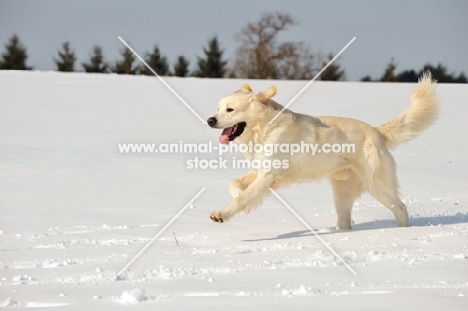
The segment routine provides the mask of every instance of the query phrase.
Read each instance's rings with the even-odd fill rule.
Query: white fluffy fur
[[[269,188],[276,188],[302,182],[328,178],[333,188],[335,206],[338,218],[337,229],[351,229],[351,213],[354,201],[364,192],[368,192],[393,212],[399,226],[408,226],[408,214],[405,204],[398,198],[398,187],[394,160],[389,150],[400,144],[412,140],[435,121],[438,111],[438,102],[435,90],[435,83],[432,79],[430,73],[426,73],[421,79],[411,96],[411,105],[407,110],[397,117],[376,128],[358,120],[336,117],[317,117],[296,113],[286,109],[270,126],[268,122],[284,107],[271,99],[277,92],[273,86],[263,93],[253,93],[249,85],[244,85],[240,90],[222,99],[218,107],[216,128],[230,127],[240,122],[247,122],[244,132],[235,140],[240,143],[277,144],[293,144],[303,142],[318,144],[351,143],[355,144],[355,153],[319,153],[313,156],[301,153],[291,156],[286,153],[276,153],[269,157],[263,154],[245,153],[246,159],[276,159],[289,161],[289,169],[274,169],[269,172],[251,170],[246,174],[234,180],[230,186],[230,191],[234,199],[229,205],[219,211],[211,213],[210,218],[217,222],[224,222],[240,212],[247,213],[261,203],[264,197],[270,194]]]

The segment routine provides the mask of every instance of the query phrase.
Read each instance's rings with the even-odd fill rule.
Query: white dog
[[[413,139],[420,134],[434,122],[438,113],[438,101],[430,72],[427,72],[420,80],[411,96],[411,104],[408,109],[397,117],[378,127],[373,127],[361,121],[347,118],[333,117],[317,117],[296,113],[286,109],[272,124],[268,124],[283,107],[271,99],[276,93],[276,89],[273,85],[264,93],[253,93],[249,85],[245,85],[238,91],[221,99],[218,106],[218,113],[207,120],[210,127],[223,130],[219,140],[225,145],[234,140],[239,143],[268,144],[315,144],[320,147],[326,144],[353,144],[355,148],[353,153],[298,153],[293,155],[283,152],[277,152],[267,155],[261,153],[249,152],[243,153],[248,160],[287,160],[288,167],[274,168],[267,172],[261,169],[251,170],[246,174],[234,180],[230,185],[230,192],[234,199],[231,204],[219,211],[211,213],[210,217],[213,221],[222,223],[240,212],[247,213],[261,203],[264,197],[270,194],[269,188],[273,189],[295,183],[316,180],[326,177],[330,180],[333,189],[335,206],[337,214],[337,229],[350,229],[353,203],[363,192],[367,191],[385,206],[393,212],[399,226],[408,226],[408,214],[405,204],[399,199],[395,163],[390,150]]]

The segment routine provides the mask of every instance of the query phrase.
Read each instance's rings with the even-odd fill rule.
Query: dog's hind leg
[[[392,211],[396,219],[398,226],[403,227],[408,225],[408,214],[406,206],[398,197],[398,189],[395,165],[392,155],[387,154],[382,157],[382,165],[374,176],[373,181],[368,190],[371,195],[386,207]]]
[[[229,189],[232,196],[234,198],[238,197],[241,193],[245,191],[250,184],[257,178],[257,172],[254,170],[250,170],[248,173],[242,176],[237,178],[230,183]]]
[[[383,185],[375,187],[377,188],[370,192],[371,195],[386,207],[392,211],[395,217],[398,226],[403,227],[408,226],[408,220],[409,218],[406,206],[398,197],[397,190],[391,189],[390,185],[388,189]]]
[[[363,192],[361,181],[352,170],[348,169],[336,173],[329,178],[332,185],[333,189],[335,207],[337,215],[337,224],[336,226],[337,230],[347,230],[351,229],[351,224],[352,222],[351,215],[354,202]]]

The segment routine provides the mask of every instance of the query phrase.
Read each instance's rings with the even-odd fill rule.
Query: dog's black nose
[[[207,121],[207,122],[210,127],[214,127],[216,125],[217,121],[218,120],[214,117],[210,117]]]

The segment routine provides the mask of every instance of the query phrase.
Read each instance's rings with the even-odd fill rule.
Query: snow
[[[145,301],[149,299],[145,295],[145,291],[140,289],[134,289],[132,290],[123,292],[120,296],[116,298],[116,301],[123,304],[137,304]]]
[[[325,182],[299,185],[279,190],[279,195],[359,274],[355,277],[294,215],[273,196],[248,216],[239,216],[224,224],[211,223],[208,216],[230,202],[229,181],[244,172],[236,169],[198,170],[186,168],[186,160],[195,158],[218,158],[217,154],[120,154],[117,143],[216,143],[220,132],[203,124],[154,77],[126,76],[73,73],[0,71],[0,307],[87,310],[117,309],[125,307],[169,310],[196,309],[261,309],[282,310],[288,308],[330,310],[345,308],[351,310],[401,310],[416,309],[466,310],[468,290],[468,148],[465,135],[468,130],[468,87],[464,85],[438,85],[442,109],[438,123],[414,141],[397,149],[394,154],[398,167],[402,200],[407,204],[411,219],[409,228],[398,228],[390,212],[366,194],[356,202],[353,213],[353,230],[338,232],[334,229],[336,218],[330,186]],[[315,82],[291,106],[292,110],[319,115],[336,115],[357,118],[376,126],[407,108],[413,84],[330,82]],[[164,78],[205,120],[215,113],[218,100],[247,81],[224,79]],[[254,90],[265,90],[271,83],[278,87],[277,101],[287,103],[308,81],[248,81]],[[203,188],[207,188],[162,235],[121,275],[116,274]]]

